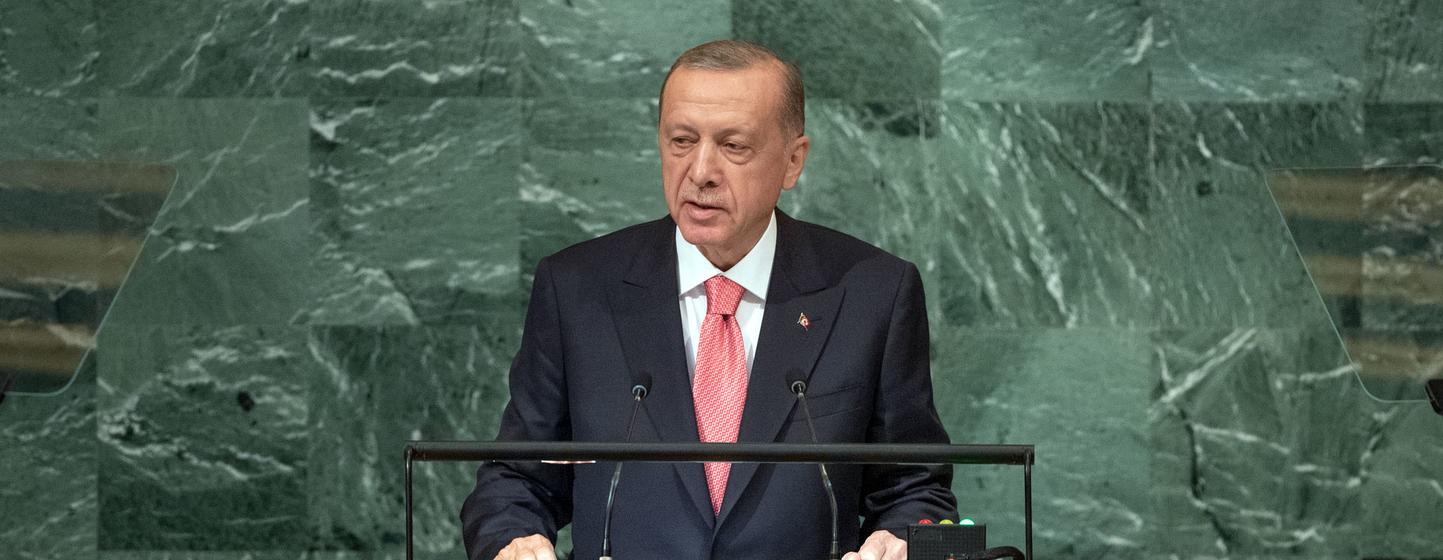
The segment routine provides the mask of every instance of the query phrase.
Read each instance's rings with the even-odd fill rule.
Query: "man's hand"
[[[907,544],[905,540],[898,538],[888,531],[884,530],[878,530],[869,536],[857,552],[850,552],[843,556],[841,560],[907,560]]]
[[[514,539],[498,553],[495,560],[557,560],[552,543],[546,538],[538,534],[528,536]]]

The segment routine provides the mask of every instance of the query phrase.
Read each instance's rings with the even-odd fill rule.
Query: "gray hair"
[[[805,119],[805,95],[800,71],[795,65],[782,59],[772,50],[754,43],[736,40],[718,40],[693,47],[678,57],[668,71],[658,97],[659,104],[664,95],[666,84],[672,73],[681,68],[721,71],[746,69],[760,63],[772,63],[777,65],[783,77],[783,97],[780,108],[783,130],[799,137],[804,133]]]

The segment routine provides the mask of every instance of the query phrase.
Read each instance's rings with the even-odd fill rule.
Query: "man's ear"
[[[808,136],[802,134],[791,142],[789,150],[789,156],[786,173],[783,184],[783,190],[789,190],[794,188],[803,170],[810,147],[810,140]]]

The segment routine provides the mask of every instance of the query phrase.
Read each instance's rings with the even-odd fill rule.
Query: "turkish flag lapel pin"
[[[804,313],[800,313],[797,322],[804,330],[809,330],[810,325],[810,321]]]

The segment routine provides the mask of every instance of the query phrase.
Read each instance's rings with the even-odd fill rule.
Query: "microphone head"
[[[806,375],[798,368],[793,368],[788,373],[786,377],[789,389],[794,395],[802,396],[807,390]]]
[[[652,377],[649,371],[642,370],[633,373],[633,381],[634,385],[631,389],[633,396],[638,399],[643,399],[649,394],[649,390],[652,382]]]

